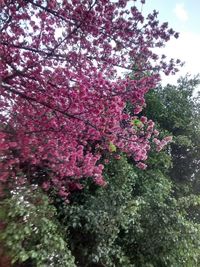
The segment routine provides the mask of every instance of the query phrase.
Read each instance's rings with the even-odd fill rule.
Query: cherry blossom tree
[[[102,173],[105,162],[113,154],[119,158],[118,151],[123,152],[132,157],[135,162],[139,167],[144,169],[151,141],[154,140],[160,150],[170,139],[159,140],[158,133],[154,128],[154,122],[144,117],[137,116],[145,105],[144,94],[156,86],[160,79],[159,73],[163,70],[166,75],[177,71],[176,66],[181,62],[172,60],[167,62],[164,55],[159,57],[154,51],[156,47],[161,47],[172,37],[178,38],[178,33],[168,27],[167,23],[160,24],[157,18],[158,13],[154,11],[145,19],[137,7],[143,5],[145,1],[139,3],[135,1],[121,0],[114,1],[108,0],[70,0],[51,1],[43,0],[5,0],[0,2],[0,90],[1,94],[0,103],[0,147],[1,159],[0,164],[1,174],[0,179],[3,184],[7,181],[21,183],[40,168],[45,169],[47,175],[37,176],[38,183],[42,185],[44,189],[54,188],[61,196],[66,197],[71,190],[81,189],[80,180],[89,177],[93,178],[98,185],[106,185]],[[133,106],[134,117],[128,113],[126,107],[127,102]],[[134,78],[128,75],[134,72]]]

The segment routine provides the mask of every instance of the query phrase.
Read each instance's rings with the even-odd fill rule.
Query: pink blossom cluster
[[[166,137],[161,140],[157,139],[158,138],[153,138],[153,141],[156,145],[156,151],[158,151],[158,152],[162,150],[164,146],[165,147],[168,143],[172,142],[172,136],[168,136]]]
[[[111,141],[117,150],[132,155],[139,168],[144,169],[152,137],[160,150],[167,142],[166,138],[161,141],[155,137],[159,135],[154,128],[154,123],[146,118],[141,118],[141,124],[135,127],[129,122],[133,119],[126,111],[126,102],[133,104],[135,114],[140,113],[145,104],[144,97],[149,90],[155,87],[159,80],[159,72],[163,71],[167,74],[176,71],[176,61],[166,62],[164,56],[160,57],[151,51],[153,47],[161,46],[172,37],[177,38],[177,34],[165,24],[159,24],[157,20],[157,12],[153,12],[145,19],[141,13],[131,1],[125,0],[112,1],[108,0],[91,1],[87,0],[79,1],[16,0],[12,1],[4,0],[1,4],[0,16],[3,17],[0,32],[0,118],[1,122],[0,129],[1,181],[5,182],[9,178],[17,179],[24,171],[28,180],[29,172],[24,169],[43,166],[49,170],[47,179],[41,182],[44,189],[55,188],[61,196],[66,197],[70,191],[82,188],[80,180],[91,176],[97,184],[104,186],[102,157],[109,152],[109,145]],[[135,79],[128,75],[122,78],[119,74],[119,69],[128,71],[134,74]],[[60,33],[58,37],[57,29]]]

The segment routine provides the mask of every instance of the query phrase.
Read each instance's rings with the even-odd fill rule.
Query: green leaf
[[[133,119],[135,120],[131,120],[131,124],[134,126],[138,127],[142,126],[142,122],[138,119]]]
[[[111,142],[109,144],[109,151],[112,152],[116,152],[117,149],[115,145]]]

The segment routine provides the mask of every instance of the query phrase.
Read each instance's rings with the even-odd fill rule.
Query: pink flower
[[[58,193],[61,197],[66,198],[68,198],[66,197],[70,194],[69,193],[62,189],[61,190],[60,189]]]
[[[142,123],[146,123],[147,121],[147,117],[143,116],[140,118],[140,120]]]
[[[168,136],[163,139],[163,141],[164,139],[167,143],[172,142],[173,137],[172,136]]]
[[[106,164],[108,164],[110,162],[109,159],[105,159],[104,162]]]
[[[94,178],[95,183],[98,185],[103,187],[107,185],[106,181],[104,180],[102,176],[98,176]]]
[[[9,145],[10,148],[14,148],[17,147],[17,143],[15,142],[10,142]]]
[[[143,170],[145,170],[147,167],[147,165],[141,162],[140,162],[136,164],[137,167]]]
[[[42,188],[47,191],[48,191],[50,187],[50,183],[49,182],[45,182],[42,184]]]
[[[142,111],[142,107],[140,106],[136,106],[136,108],[134,110],[134,114],[137,114],[141,112]]]
[[[156,145],[160,145],[160,140],[156,138],[154,138],[153,141]]]
[[[2,172],[0,175],[0,181],[5,182],[7,181],[5,180],[7,180],[9,176],[9,172]]]
[[[159,135],[159,131],[155,129],[153,133],[156,137],[157,136]]]
[[[163,148],[163,146],[159,145],[158,145],[156,149],[157,152],[160,152]]]
[[[114,158],[118,160],[122,159],[121,158],[121,156],[119,155],[114,155]]]

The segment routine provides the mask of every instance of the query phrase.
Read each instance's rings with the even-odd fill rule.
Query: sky
[[[162,84],[170,83],[175,84],[178,78],[188,73],[193,76],[200,73],[200,0],[185,0],[181,1],[177,0],[147,0],[143,8],[143,14],[147,14],[154,9],[160,12],[159,13],[158,18],[160,22],[168,22],[170,27],[171,28],[180,33],[180,38],[171,40],[166,44],[166,47],[162,49],[162,53],[166,54],[170,58],[178,58],[185,62],[185,65],[180,69],[179,73],[173,76],[162,77]],[[200,90],[200,87],[197,89]]]

